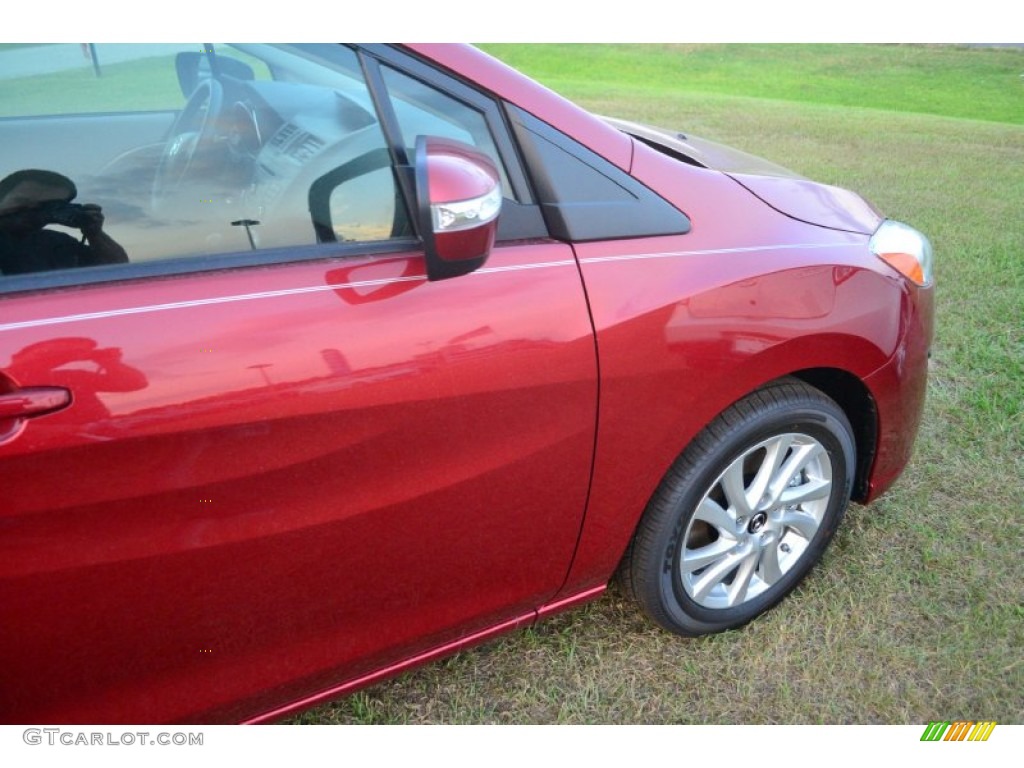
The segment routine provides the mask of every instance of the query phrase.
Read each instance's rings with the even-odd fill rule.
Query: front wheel
[[[781,601],[819,560],[840,523],[850,497],[856,453],[852,429],[842,409],[820,391],[789,378],[761,389],[729,408],[701,432],[671,468],[645,512],[619,572],[625,587],[658,624],[681,635],[705,635],[743,625]]]

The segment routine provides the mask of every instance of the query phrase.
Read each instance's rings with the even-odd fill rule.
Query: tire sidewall
[[[785,401],[773,408],[756,411],[738,424],[730,425],[726,434],[703,447],[671,503],[675,512],[663,521],[660,572],[656,581],[662,608],[668,621],[686,633],[702,634],[741,626],[772,607],[784,598],[818,562],[835,533],[847,507],[853,480],[855,449],[851,428],[843,412],[829,400],[801,398],[799,402]],[[806,434],[816,440],[826,449],[832,470],[832,492],[817,532],[800,558],[781,579],[760,595],[733,608],[713,609],[698,605],[685,591],[679,573],[679,561],[685,541],[684,537],[698,504],[730,464],[751,448],[766,440],[786,433]]]

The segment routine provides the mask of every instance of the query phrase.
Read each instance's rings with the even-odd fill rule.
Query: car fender
[[[870,266],[795,266],[756,278],[739,279],[669,302],[658,287],[689,282],[689,274],[704,274],[700,263],[670,267],[662,261],[652,269],[634,269],[640,284],[618,303],[605,301],[613,294],[604,287],[626,280],[624,271],[583,269],[597,332],[601,374],[601,401],[593,483],[583,531],[574,562],[561,597],[604,583],[611,576],[646,505],[671,464],[701,430],[727,408],[755,390],[776,379],[809,371],[834,371],[862,382],[887,364],[900,349],[906,328],[902,282]],[[764,318],[749,317],[767,302]],[[743,323],[736,322],[740,312],[747,313]]]

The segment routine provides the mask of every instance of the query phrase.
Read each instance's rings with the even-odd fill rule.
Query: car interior
[[[124,247],[133,263],[188,256],[312,245],[320,242],[375,241],[412,236],[412,228],[395,180],[391,156],[354,52],[335,46],[220,46],[206,45],[140,61],[139,65],[153,71],[152,88],[163,86],[164,108],[141,108],[131,92],[119,93],[113,77],[107,94],[101,77],[94,87],[102,96],[92,110],[41,115],[17,114],[0,119],[0,140],[4,147],[0,176],[25,168],[53,169],[76,181],[79,201],[101,205],[106,219],[106,231]],[[417,135],[440,135],[477,145],[497,158],[490,136],[454,111],[449,97],[398,72],[388,71],[390,103],[402,128],[409,157]]]

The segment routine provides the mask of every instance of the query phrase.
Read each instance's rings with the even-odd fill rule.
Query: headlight
[[[905,224],[892,220],[886,220],[879,227],[869,241],[869,250],[918,285],[924,286],[930,284],[933,278],[933,259],[932,248],[927,238],[915,229]]]

